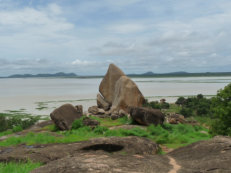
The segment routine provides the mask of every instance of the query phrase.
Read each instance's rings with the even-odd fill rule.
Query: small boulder
[[[182,123],[183,124],[187,122],[184,117],[183,115],[177,114],[170,114],[168,118],[167,117],[167,121],[171,124],[177,124]]]
[[[117,81],[121,76],[125,76],[125,75],[116,65],[112,64],[110,64],[107,72],[100,84],[99,89],[100,92],[104,98],[104,100],[110,104],[112,104],[113,98],[113,94],[115,90],[115,85]]]
[[[50,115],[51,118],[54,122],[57,127],[62,130],[70,130],[73,122],[75,121],[73,120],[79,119],[83,114],[83,109],[82,105],[74,106],[70,104],[65,104],[61,106],[53,111]]]
[[[113,111],[111,114],[111,119],[114,120],[115,120],[122,117],[126,116],[128,114],[123,110],[122,109],[118,111]]]
[[[98,114],[99,110],[97,106],[92,106],[88,108],[88,112],[91,114],[96,115]]]
[[[121,117],[119,117],[119,112],[115,111],[111,113],[111,119],[113,120],[115,120]]]
[[[165,116],[160,110],[156,109],[141,107],[131,107],[130,110],[130,114],[133,120],[134,120],[138,123],[142,125],[147,125],[147,126],[152,124],[156,125],[161,124],[163,124],[165,117]]]
[[[97,94],[97,106],[100,108],[104,109],[106,111],[110,109],[110,104],[106,101],[104,99],[100,94]]]
[[[110,111],[112,112],[116,110],[117,111],[121,110],[121,109],[127,112],[127,113],[129,112],[128,107],[132,107],[130,106],[136,107],[140,107],[144,104],[145,100],[144,97],[140,91],[137,86],[130,78],[126,76],[122,76],[116,83],[115,90],[113,98],[112,106]]]
[[[86,126],[88,126],[92,128],[92,129],[101,124],[100,123],[100,122],[96,120],[92,119],[88,117],[85,117],[83,121],[83,124]]]

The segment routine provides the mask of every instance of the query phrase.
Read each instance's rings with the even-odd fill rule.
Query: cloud
[[[145,30],[145,26],[141,24],[131,23],[123,23],[125,24],[121,24],[113,25],[108,27],[109,32],[112,32],[121,34],[125,34],[134,33],[141,32]]]
[[[84,61],[77,59],[70,64],[75,65],[86,66],[91,65],[97,63],[95,62],[90,61],[82,60]]]
[[[204,1],[197,0],[188,2],[178,0],[174,1],[152,1],[132,0],[124,1],[104,0],[94,1],[84,0],[76,1],[72,0],[68,1],[60,0],[55,2],[51,0],[45,1],[17,1],[8,0],[0,2],[0,65],[1,63],[0,72],[7,74],[12,73],[15,68],[19,70],[16,72],[41,71],[72,71],[77,73],[92,74],[98,73],[103,74],[109,63],[112,62],[120,66],[128,73],[144,72],[149,71],[157,72],[184,71],[198,72],[199,71],[218,71],[227,70],[231,65],[231,43],[230,45],[231,33],[230,29],[231,25],[231,11],[230,13],[231,4],[228,0],[214,1],[216,0]]]

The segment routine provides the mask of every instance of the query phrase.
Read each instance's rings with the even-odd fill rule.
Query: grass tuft
[[[29,161],[25,163],[22,162],[18,163],[13,162],[5,163],[0,163],[0,172],[3,173],[28,173],[37,168],[41,166],[41,164],[39,163],[34,163],[30,161]]]

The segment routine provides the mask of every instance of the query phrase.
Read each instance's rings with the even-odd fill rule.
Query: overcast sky
[[[127,73],[141,73],[149,71],[160,73],[179,71],[196,72],[212,72],[231,71],[231,0],[225,0],[110,0],[0,0],[0,76],[4,76],[17,73],[21,74],[28,73],[34,74],[39,73],[72,72],[81,75],[92,75],[105,74],[108,64],[114,63]]]

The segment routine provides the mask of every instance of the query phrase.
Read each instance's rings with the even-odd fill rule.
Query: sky
[[[33,74],[42,73],[73,72],[79,75],[100,75],[105,74],[109,64],[113,63],[120,67],[125,73],[143,73],[149,71],[156,73],[163,73],[180,71],[195,72],[224,72],[231,71],[231,0],[182,0],[16,0],[0,0],[0,76],[5,76],[13,74],[22,74],[29,73]]]

